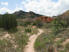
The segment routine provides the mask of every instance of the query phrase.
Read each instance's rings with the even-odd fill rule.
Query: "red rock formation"
[[[36,18],[35,19],[35,20],[39,20],[43,22],[50,22],[54,19],[53,18],[45,16],[41,16]]]
[[[47,22],[50,22],[54,19],[53,18],[49,18],[51,17],[47,18]]]

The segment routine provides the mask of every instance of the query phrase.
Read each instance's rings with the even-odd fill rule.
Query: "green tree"
[[[3,19],[1,14],[0,19],[0,27],[3,27]]]
[[[2,18],[3,19],[2,23],[3,21],[3,28],[7,29],[7,30],[12,28],[16,28],[17,25],[16,16],[12,14],[4,14]]]

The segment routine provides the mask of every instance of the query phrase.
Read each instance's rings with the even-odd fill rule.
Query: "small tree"
[[[16,28],[17,25],[16,16],[12,14],[4,14],[3,17],[3,22],[2,20],[3,24],[3,28],[7,29],[7,30],[12,28]]]
[[[3,27],[3,19],[1,14],[0,19],[0,27]]]

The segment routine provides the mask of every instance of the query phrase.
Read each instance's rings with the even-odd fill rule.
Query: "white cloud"
[[[24,9],[26,11],[33,11],[37,13],[49,16],[52,16],[60,14],[66,11],[67,10],[69,10],[69,0],[59,0],[56,2],[55,2],[51,0],[23,0],[21,5],[19,7],[18,3],[16,7],[14,8],[16,9],[11,10],[8,8],[4,7],[0,8],[0,13],[7,12],[12,13],[16,11],[23,10]],[[5,5],[8,5],[7,1]],[[4,5],[4,3],[1,4]]]
[[[7,12],[10,13],[10,14],[15,12],[16,11],[22,10],[22,8],[17,7],[13,10],[10,9],[5,7],[1,7],[3,8],[0,8],[0,14],[3,14]]]
[[[0,8],[0,13],[3,14],[7,12],[10,13],[13,11],[5,7],[2,8]]]
[[[69,9],[69,0],[58,0],[58,2],[54,2],[51,0],[39,0],[39,3],[38,0],[26,0],[26,2],[23,1],[22,3],[26,9],[26,11],[33,11],[37,13],[45,15],[52,16],[60,14]]]
[[[8,6],[8,2],[1,2],[1,6],[2,5]]]

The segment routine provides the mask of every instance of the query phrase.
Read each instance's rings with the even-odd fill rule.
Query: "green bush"
[[[25,32],[29,32],[30,34],[31,30],[30,28],[26,28],[25,31]]]
[[[69,44],[68,42],[65,46],[66,50],[69,51]]]
[[[32,22],[32,25],[34,25],[40,28],[41,26],[42,28],[43,24],[40,20],[36,20]]]
[[[46,50],[48,47],[50,41],[48,37],[45,33],[41,34],[36,40],[35,45],[34,43],[35,46],[34,47],[37,52],[46,52],[48,50]]]

